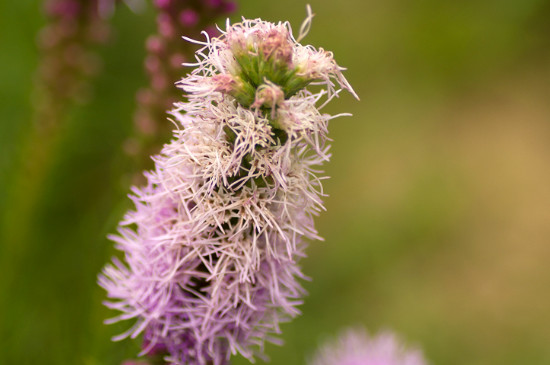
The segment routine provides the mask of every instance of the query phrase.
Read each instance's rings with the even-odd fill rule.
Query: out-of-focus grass
[[[327,210],[316,222],[327,242],[312,244],[302,266],[313,281],[304,284],[309,292],[301,317],[283,327],[284,347],[267,346],[273,364],[301,364],[323,338],[334,335],[342,326],[361,324],[373,330],[390,327],[421,347],[433,364],[550,364],[550,270],[547,264],[550,253],[550,104],[549,27],[550,3],[546,1],[396,1],[379,2],[354,0],[345,2],[311,1],[316,17],[306,42],[332,50],[362,99],[360,103],[345,95],[326,109],[332,113],[352,111],[354,117],[337,119],[331,126],[333,160],[327,166]],[[114,17],[115,36],[112,44],[104,50],[104,73],[95,84],[96,93],[88,105],[72,110],[54,167],[43,188],[43,195],[30,222],[19,222],[20,229],[30,231],[28,242],[2,242],[2,268],[14,279],[0,295],[0,364],[116,364],[135,353],[137,345],[129,341],[113,344],[108,338],[124,329],[123,325],[105,326],[100,322],[112,314],[101,306],[105,294],[95,285],[96,274],[114,251],[105,238],[128,206],[124,174],[130,173],[120,146],[130,129],[135,89],[145,82],[141,69],[144,36],[152,29],[152,14],[134,15],[123,9]],[[29,127],[32,75],[39,60],[33,47],[34,35],[42,23],[36,3],[4,2],[0,7],[1,68],[0,183],[10,180],[18,145]],[[304,16],[304,4],[283,0],[276,2],[241,1],[241,15],[272,20],[290,20],[296,30]],[[11,260],[8,245],[21,245],[21,259]],[[1,184],[0,203],[6,201],[5,185]],[[3,214],[9,214],[10,207],[2,205]]]

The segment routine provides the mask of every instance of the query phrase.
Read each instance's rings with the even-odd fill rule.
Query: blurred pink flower
[[[309,365],[426,365],[427,363],[420,351],[415,349],[407,349],[401,342],[396,335],[390,332],[384,332],[376,336],[369,336],[365,330],[357,329],[350,329],[340,335],[337,340],[328,342],[322,346],[309,363]]]

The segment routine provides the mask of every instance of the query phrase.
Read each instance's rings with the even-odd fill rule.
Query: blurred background
[[[331,126],[333,160],[326,165],[327,210],[316,221],[325,242],[312,242],[302,268],[313,280],[304,284],[309,293],[301,317],[283,326],[284,347],[267,346],[272,364],[303,364],[321,342],[336,335],[344,327],[361,325],[373,332],[388,328],[396,331],[407,343],[421,347],[432,364],[550,364],[550,0],[407,1],[309,0],[316,15],[311,32],[303,42],[332,51],[338,63],[348,68],[345,74],[361,98],[360,102],[345,94],[326,109],[329,113],[353,112],[353,116],[335,120]],[[60,126],[41,180],[25,181],[22,165],[36,114],[36,75],[41,59],[37,47],[37,34],[46,22],[39,1],[0,1],[0,202],[2,218],[0,256],[0,364],[56,364],[117,365],[137,353],[138,344],[129,340],[113,344],[109,338],[127,328],[127,324],[104,325],[102,321],[114,314],[101,305],[106,296],[96,283],[97,274],[114,253],[113,244],[106,239],[130,204],[126,197],[134,170],[122,146],[132,132],[136,90],[148,83],[143,67],[145,37],[155,31],[155,11],[150,6],[138,14],[121,5],[111,19],[112,33],[109,41],[98,48],[103,68],[92,81],[86,101],[68,109],[64,125]],[[297,30],[305,15],[305,3],[293,0],[264,1],[240,0],[233,21],[242,16],[273,21],[289,20]],[[236,359],[234,364],[247,364],[246,360]]]

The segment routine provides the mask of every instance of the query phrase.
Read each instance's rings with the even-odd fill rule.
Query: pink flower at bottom
[[[383,332],[376,336],[370,336],[365,330],[359,329],[349,329],[338,337],[338,339],[325,344],[315,355],[308,365],[426,365],[427,363],[420,351],[416,349],[407,349],[402,342],[398,339],[396,335],[390,332]]]

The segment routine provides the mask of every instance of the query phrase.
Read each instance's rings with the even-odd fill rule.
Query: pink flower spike
[[[220,37],[209,38],[196,53],[197,66],[177,84],[187,95],[170,113],[174,125],[173,138],[154,159],[154,169],[145,173],[146,185],[131,189],[134,206],[119,223],[118,233],[109,237],[123,254],[124,263],[115,258],[99,277],[99,284],[109,293],[107,306],[122,312],[110,322],[124,319],[134,321],[130,329],[116,338],[144,336],[145,341],[142,355],[159,348],[166,352],[165,361],[182,365],[227,365],[232,355],[239,354],[251,361],[256,357],[264,357],[265,342],[279,343],[280,325],[298,316],[305,292],[300,282],[306,278],[299,265],[309,241],[321,239],[315,228],[314,217],[322,211],[324,194],[320,166],[330,158],[328,131],[329,121],[337,117],[321,112],[320,107],[343,89],[352,90],[332,58],[328,67],[316,68],[316,80],[304,78],[308,70],[298,69],[299,60],[307,54],[317,56],[321,51],[300,44],[291,36],[289,23],[271,23],[256,19],[228,26]],[[154,74],[153,85],[170,81]],[[315,81],[316,88],[310,91],[307,86]]]

